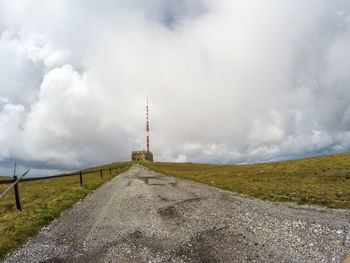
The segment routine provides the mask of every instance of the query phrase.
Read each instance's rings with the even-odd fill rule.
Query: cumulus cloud
[[[236,163],[259,162],[350,150],[350,77],[348,73],[350,68],[350,4],[345,1],[287,1],[195,0],[139,1],[82,1],[55,0],[51,1],[0,1],[0,140],[2,147],[0,154],[0,172],[15,159],[29,168],[58,170],[73,169],[101,163],[129,160],[131,151],[144,148],[144,105],[146,96],[151,100],[151,148],[157,161]]]

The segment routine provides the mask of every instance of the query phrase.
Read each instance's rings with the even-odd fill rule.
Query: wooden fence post
[[[20,205],[20,200],[18,188],[18,183],[14,185],[14,189],[16,204],[17,210],[18,210],[22,211],[21,204]],[[15,174],[13,177],[14,183],[17,179],[17,177]]]
[[[101,168],[100,173],[101,179],[103,179],[103,173]]]
[[[79,172],[80,178],[80,185],[82,186],[83,185],[82,176],[82,171]]]
[[[112,174],[111,169],[110,167],[109,170],[110,174]]]

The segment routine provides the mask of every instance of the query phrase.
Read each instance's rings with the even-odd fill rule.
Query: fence
[[[0,200],[13,186],[14,188],[14,192],[17,210],[22,210],[20,202],[20,197],[19,193],[18,184],[20,182],[25,182],[41,180],[58,178],[62,177],[73,176],[79,175],[80,183],[81,187],[83,184],[83,176],[84,174],[95,173],[99,173],[102,180],[103,178],[103,171],[108,171],[111,175],[113,170],[116,170],[116,172],[122,172],[124,169],[121,167],[110,167],[112,168],[101,169],[90,171],[80,171],[72,173],[62,174],[52,176],[40,177],[26,178],[22,178],[30,171],[28,170],[19,178],[15,175],[14,174],[13,179],[4,180],[0,180],[0,185],[3,184],[12,184],[11,186],[7,188],[5,192],[3,192],[0,196]]]

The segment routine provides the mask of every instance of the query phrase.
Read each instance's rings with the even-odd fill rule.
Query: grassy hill
[[[240,193],[262,199],[274,201],[292,201],[301,204],[314,204],[326,206],[332,208],[350,208],[350,152],[335,154],[308,158],[276,162],[245,165],[221,165],[186,163],[155,163],[143,162],[144,165],[154,170],[170,176],[194,181],[214,186],[223,189]]]
[[[28,237],[34,235],[44,226],[60,215],[63,210],[71,207],[93,190],[120,173],[126,170],[131,166],[130,162],[126,163],[114,163],[97,167],[90,168],[82,171],[87,171],[114,168],[111,175],[109,170],[103,172],[103,179],[101,179],[99,172],[86,174],[83,175],[83,186],[80,186],[79,175],[52,179],[19,183],[20,199],[23,211],[16,210],[13,188],[3,199],[0,199],[0,260],[17,247],[27,241]],[[0,185],[0,194],[10,185]]]

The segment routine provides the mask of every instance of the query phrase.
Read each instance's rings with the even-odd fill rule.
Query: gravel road
[[[350,248],[350,210],[336,210],[312,207],[304,207],[289,203],[279,204],[254,199],[200,184],[168,177],[134,164],[131,169],[105,184],[69,210],[34,237],[24,246],[3,262],[85,262],[230,262],[342,262]]]

